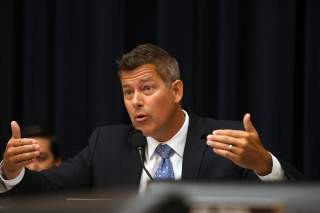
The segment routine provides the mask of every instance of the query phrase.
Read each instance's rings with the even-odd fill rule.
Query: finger
[[[25,160],[27,161],[23,161],[16,164],[17,167],[24,167],[32,163],[32,160]]]
[[[241,140],[237,138],[232,137],[223,135],[208,135],[207,138],[208,141],[215,141],[220,142],[226,144],[230,144],[240,146],[242,144],[242,140]]]
[[[233,145],[230,149],[230,143],[229,145],[227,144],[221,143],[214,141],[207,141],[208,146],[212,147],[214,149],[223,150],[231,152],[238,155],[241,154],[241,150],[238,147],[234,146]]]
[[[16,147],[10,149],[9,148],[7,153],[9,157],[11,156],[18,155],[23,153],[27,153],[37,151],[39,151],[40,146],[37,144],[33,144],[31,145],[27,145]]]
[[[35,158],[40,155],[40,152],[38,151],[33,152],[25,153],[11,157],[11,162],[15,164],[22,163],[20,162],[31,160],[34,158]]]
[[[213,149],[214,153],[215,153],[220,156],[224,157],[234,162],[237,161],[238,157],[237,155],[231,152],[225,150],[219,149]]]
[[[217,130],[213,131],[213,135],[224,135],[232,137],[240,138],[244,138],[248,136],[248,133],[245,131],[240,130],[224,129],[219,129],[221,130]]]
[[[247,112],[244,116],[243,121],[243,125],[245,130],[249,132],[256,132],[256,130],[251,121],[251,115],[248,113]]]
[[[17,147],[27,145],[37,144],[36,140],[35,139],[27,138],[24,138],[20,139],[14,139],[9,142],[9,146]]]
[[[16,139],[22,138],[21,137],[21,132],[19,124],[15,121],[12,121],[11,124],[12,137]]]

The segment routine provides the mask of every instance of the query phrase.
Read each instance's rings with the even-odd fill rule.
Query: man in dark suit
[[[147,44],[138,46],[128,53],[123,55],[119,62],[119,72],[123,93],[124,102],[134,128],[141,130],[147,141],[144,165],[150,172],[154,179],[197,180],[237,180],[251,177],[263,180],[290,180],[300,177],[293,169],[278,160],[262,146],[258,134],[250,120],[250,114],[246,114],[243,119],[243,124],[232,121],[220,121],[196,116],[192,112],[183,110],[181,106],[181,101],[183,94],[183,83],[180,79],[180,72],[176,60],[164,50],[154,45]],[[149,178],[140,165],[138,153],[132,145],[130,134],[133,128],[125,125],[100,127],[90,137],[88,146],[80,153],[57,168],[39,173],[34,173],[23,168],[39,155],[39,147],[35,139],[20,138],[20,126],[15,122],[11,122],[12,136],[8,143],[1,166],[1,180],[5,190],[29,192],[42,191],[66,191],[81,188],[87,188],[91,189],[132,186],[144,191]]]

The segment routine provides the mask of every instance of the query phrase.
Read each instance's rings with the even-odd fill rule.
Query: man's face
[[[122,71],[120,75],[124,98],[124,102],[132,123],[135,128],[141,130],[145,136],[150,136],[160,141],[164,141],[172,137],[179,127],[180,123],[178,114],[181,113],[180,103],[183,91],[183,86],[181,81],[179,80],[174,81],[171,85],[167,85],[161,78],[159,74],[157,73],[153,64],[147,64],[137,67],[136,69],[125,72]]]
[[[55,165],[57,165],[57,161],[55,161],[53,154],[50,149],[50,143],[48,138],[42,137],[35,137],[36,140],[39,145],[40,149],[40,155],[31,163],[27,166],[27,168],[33,171],[40,171],[51,168],[52,167]]]

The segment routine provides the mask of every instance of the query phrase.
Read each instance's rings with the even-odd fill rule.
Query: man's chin
[[[152,135],[152,131],[148,128],[142,125],[134,125],[134,128],[138,130],[142,131],[143,135],[146,137],[151,136]]]

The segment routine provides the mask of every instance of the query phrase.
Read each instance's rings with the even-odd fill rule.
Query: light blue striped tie
[[[156,151],[161,158],[161,160],[160,165],[155,174],[154,179],[157,180],[174,180],[174,173],[172,164],[169,158],[174,152],[174,150],[169,147],[169,146],[165,144],[163,145],[158,145],[158,146],[155,151]]]

